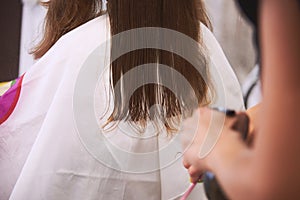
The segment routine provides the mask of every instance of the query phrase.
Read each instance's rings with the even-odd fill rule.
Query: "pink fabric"
[[[16,82],[5,94],[0,97],[0,125],[4,122],[6,121],[13,111],[18,101],[22,85],[23,76],[25,75],[22,76],[16,80]]]

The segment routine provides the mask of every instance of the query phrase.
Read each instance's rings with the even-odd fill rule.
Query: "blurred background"
[[[209,16],[213,26],[213,32],[217,39],[221,45],[230,63],[237,75],[240,83],[244,82],[247,76],[256,64],[256,54],[253,43],[253,31],[250,23],[241,15],[237,6],[234,0],[205,0],[206,5]]]
[[[0,46],[0,82],[12,80],[27,71],[35,62],[29,52],[39,40],[42,34],[43,21],[46,11],[40,4],[40,0],[11,0],[2,2],[0,9],[0,25],[1,29]],[[213,31],[217,39],[220,43],[229,61],[237,76],[246,96],[249,89],[253,84],[257,82],[257,72],[254,67],[256,63],[256,57],[253,43],[252,29],[250,25],[239,12],[234,0],[204,0],[213,26]]]

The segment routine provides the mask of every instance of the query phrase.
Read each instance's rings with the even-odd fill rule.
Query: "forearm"
[[[263,79],[263,100],[260,125],[261,129],[256,139],[255,158],[257,173],[264,177],[266,184],[269,184],[269,191],[273,191],[278,197],[295,199],[295,196],[300,195],[298,190],[300,177],[298,172],[300,167],[300,162],[298,154],[300,150],[299,142],[300,138],[299,132],[300,128],[299,116],[300,88],[299,80],[300,70],[300,58],[299,54],[300,50],[300,28],[299,24],[300,16],[299,5],[296,0],[283,1],[281,0],[263,0],[261,7],[262,11],[261,18],[261,24]]]

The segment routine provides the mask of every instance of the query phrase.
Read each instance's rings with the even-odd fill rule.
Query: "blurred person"
[[[299,152],[299,134],[300,129],[299,122],[300,118],[298,104],[300,100],[300,91],[298,77],[300,73],[300,62],[299,58],[300,46],[300,29],[299,25],[300,15],[300,2],[296,0],[285,1],[275,0],[256,0],[259,23],[259,35],[261,48],[262,70],[261,74],[263,97],[260,107],[256,109],[254,128],[255,136],[250,144],[243,141],[240,134],[234,127],[245,114],[240,112],[235,116],[225,118],[224,114],[205,108],[200,109],[200,118],[196,135],[189,148],[185,153],[183,164],[188,169],[193,183],[197,182],[205,171],[213,172],[226,195],[230,199],[298,199],[300,195],[298,190],[300,177],[298,171],[300,167]],[[225,120],[220,136],[215,145],[205,157],[199,157],[203,145],[205,141],[204,137],[214,134],[209,129],[215,126],[223,126],[219,124],[221,117]],[[244,5],[246,1],[240,0]]]

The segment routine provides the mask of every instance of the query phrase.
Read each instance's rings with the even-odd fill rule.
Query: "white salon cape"
[[[122,199],[126,200],[143,199],[147,200],[170,199],[178,199],[190,186],[188,173],[182,165],[182,150],[178,149],[178,144],[172,145],[175,139],[165,137],[163,133],[159,136],[144,140],[138,139],[138,135],[123,133],[130,133],[131,127],[125,123],[121,123],[105,135],[106,141],[123,151],[128,151],[130,156],[120,158],[105,147],[101,153],[101,141],[98,146],[91,140],[85,140],[85,135],[79,132],[77,123],[74,114],[74,93],[79,72],[90,54],[110,36],[107,16],[100,16],[66,34],[24,75],[19,99],[13,111],[6,121],[0,125],[0,199],[23,200],[115,200]],[[218,82],[221,78],[224,85],[223,91],[226,99],[225,107],[238,110],[243,109],[242,94],[236,77],[213,34],[203,25],[201,25],[204,43],[207,47],[212,69],[210,69],[212,80]],[[99,81],[95,95],[95,119],[99,119],[99,128],[106,119],[100,119],[109,104],[107,96],[108,76]],[[198,184],[189,199],[205,199],[203,184]],[[143,154],[149,152],[155,153],[152,157],[152,163],[148,161],[143,162],[134,160],[136,155]],[[167,158],[160,155],[160,149],[171,147]],[[144,173],[133,173],[135,167],[146,167]],[[130,166],[132,171],[118,169],[117,164]],[[161,166],[165,158],[173,161],[166,165]],[[197,126],[197,120],[189,125],[193,127]],[[223,101],[216,99],[214,105],[219,105],[218,101]],[[99,57],[99,63],[106,62]],[[117,165],[107,165],[107,161]],[[98,157],[96,150],[103,157]],[[152,131],[150,126],[146,133]],[[217,98],[219,90],[216,86]],[[83,125],[89,128],[89,123]],[[97,141],[97,134],[94,140]]]

